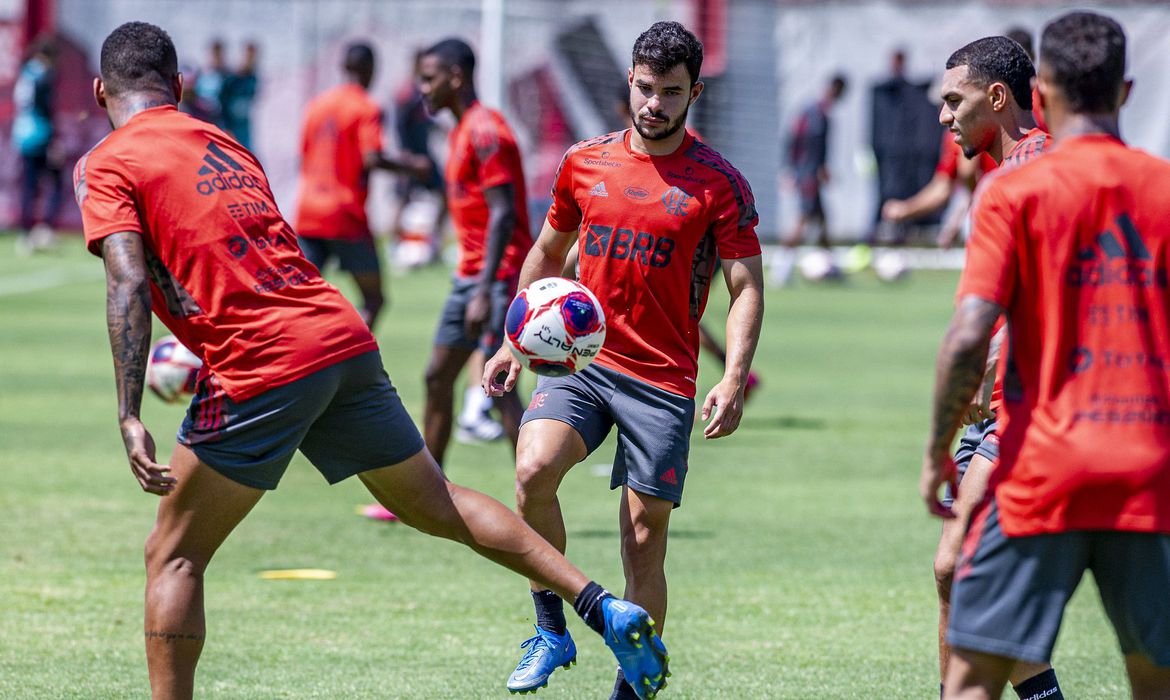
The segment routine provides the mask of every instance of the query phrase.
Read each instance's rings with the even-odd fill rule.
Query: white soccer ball
[[[166,403],[174,403],[185,397],[194,394],[197,376],[202,366],[202,360],[172,336],[167,335],[154,342],[148,361],[145,378],[148,388]]]
[[[799,267],[802,277],[808,281],[817,282],[840,277],[841,273],[834,261],[831,252],[821,249],[817,249],[804,253],[799,262]]]
[[[905,255],[898,251],[885,251],[876,256],[873,262],[873,266],[875,273],[879,279],[885,282],[893,282],[901,280],[909,274],[909,268]]]
[[[512,353],[522,365],[536,373],[547,376],[564,376],[582,369],[594,359],[602,347],[606,332],[605,316],[595,295],[580,283],[560,277],[551,277],[536,281],[520,292],[510,304],[505,321],[505,339]]]

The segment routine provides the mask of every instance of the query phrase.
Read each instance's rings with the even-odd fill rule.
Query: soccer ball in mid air
[[[505,338],[511,351],[521,364],[536,373],[547,376],[564,376],[581,369],[590,363],[601,349],[606,333],[605,317],[598,300],[590,290],[574,281],[558,277],[551,277],[536,281],[518,293],[509,306],[505,323]]]
[[[202,360],[172,336],[167,335],[159,339],[152,347],[145,375],[146,383],[150,390],[166,402],[173,403],[186,396],[194,394],[197,376],[202,365]]]

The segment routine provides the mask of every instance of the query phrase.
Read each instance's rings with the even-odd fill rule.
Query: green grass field
[[[666,632],[674,675],[663,700],[735,698],[937,698],[932,557],[939,529],[915,495],[934,356],[949,313],[954,273],[917,273],[903,284],[883,285],[865,275],[843,286],[800,286],[770,293],[756,365],[764,380],[736,436],[709,444],[694,436],[685,504],[674,515],[668,567],[672,600]],[[0,698],[140,698],[149,696],[142,640],[142,542],[152,522],[157,498],[142,492],[129,472],[117,430],[111,363],[106,337],[102,269],[75,238],[55,253],[16,260],[10,237],[0,237],[0,691]],[[506,698],[503,685],[535,620],[524,580],[454,544],[358,517],[353,509],[368,500],[355,479],[330,489],[305,460],[297,457],[278,490],[265,498],[222,548],[206,577],[208,639],[197,677],[200,698]],[[377,333],[387,367],[416,419],[421,413],[423,367],[447,281],[436,269],[391,280],[391,306]],[[612,441],[571,472],[562,489],[571,558],[602,584],[620,591],[616,495],[594,468],[612,459]],[[1127,695],[1118,652],[1090,581],[1080,589],[1066,618],[1055,660],[1067,698],[1115,698]],[[538,699],[607,698],[615,664],[600,640],[574,618],[580,665],[556,674]],[[512,461],[507,445],[453,446],[448,461],[449,476],[512,504]],[[163,453],[168,453],[183,409],[146,397],[142,412]],[[336,581],[261,581],[259,570],[314,566],[338,571]],[[720,328],[727,294],[717,289],[708,310],[711,327]],[[710,358],[702,358],[701,392],[715,381]]]

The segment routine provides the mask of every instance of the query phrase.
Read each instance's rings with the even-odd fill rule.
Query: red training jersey
[[[368,192],[368,174],[363,163],[367,153],[383,151],[382,111],[361,86],[354,83],[346,83],[322,94],[310,102],[306,109],[301,138],[301,172],[295,230],[305,237],[353,241],[371,237],[365,205]]]
[[[960,293],[989,300],[1006,308],[1009,332],[1003,406],[999,415],[1000,460],[991,482],[1005,533],[1014,536],[1075,530],[1118,530],[1170,533],[1170,359],[1170,200],[1165,195],[1165,183],[1170,182],[1170,163],[1130,148],[1110,135],[1086,135],[1061,140],[1041,158],[994,179],[977,206]]]
[[[509,184],[513,185],[516,213],[516,223],[496,274],[496,279],[505,280],[516,277],[533,243],[529,225],[525,184],[520,154],[514,135],[501,114],[482,105],[477,101],[469,107],[458,124],[449,134],[449,151],[445,168],[448,207],[460,247],[460,260],[456,275],[466,278],[475,278],[482,272],[488,239],[489,209],[483,193],[488,188]]]
[[[350,303],[301,256],[294,233],[279,213],[264,171],[253,155],[217,127],[164,106],[142,111],[104,139],[79,161],[74,174],[77,200],[82,212],[86,244],[92,253],[101,256],[103,239],[114,233],[135,232],[144,240],[154,312],[181,342],[202,358],[206,367],[233,400],[243,400],[353,356],[377,349],[376,342]]]
[[[606,342],[596,359],[597,363],[678,395],[694,397],[697,370],[698,330],[718,258],[737,259],[761,254],[755,230],[758,220],[753,196],[746,179],[717,152],[688,134],[674,154],[654,157],[631,150],[629,129],[579,143],[566,152],[556,178],[548,221],[556,231],[578,231],[580,281],[599,297],[607,322]]]
[[[1027,162],[1044,152],[1051,143],[1050,134],[1039,128],[1033,128],[1004,156],[1002,163],[995,170],[988,173],[988,177],[981,179],[974,194],[972,207],[976,206],[983,191],[997,177]],[[1002,404],[1002,393],[1006,364],[1001,353],[1001,359],[996,368],[996,377],[990,402],[990,407],[993,412],[997,412]],[[997,332],[1005,325],[1005,320],[1002,316],[996,323],[992,333]]]

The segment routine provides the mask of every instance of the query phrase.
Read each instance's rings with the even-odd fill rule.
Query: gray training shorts
[[[947,641],[952,647],[1039,663],[1049,663],[1066,606],[1087,569],[1092,572],[1106,613],[1117,634],[1123,654],[1140,653],[1150,658],[1157,666],[1170,667],[1170,535],[1116,531],[1077,531],[1010,538],[1002,532],[994,499],[989,499],[973,519],[963,546],[964,555],[956,568]]]
[[[201,380],[177,436],[178,442],[191,448],[201,461],[223,475],[246,486],[274,490],[298,448],[331,484],[365,471],[399,463],[423,450],[422,437],[405,409],[382,364],[379,352],[371,351],[340,362],[240,402],[231,400],[211,375]]]
[[[996,432],[997,426],[996,420],[992,418],[968,426],[961,437],[954,455],[954,461],[960,483],[973,457],[977,455],[984,457],[993,463],[997,462],[999,457],[999,440]],[[949,508],[953,505],[953,495],[948,483],[945,488],[942,504]]]
[[[589,454],[597,449],[615,424],[618,430],[618,442],[610,483],[611,490],[626,484],[635,491],[668,500],[679,506],[688,467],[689,440],[694,421],[695,399],[674,394],[618,372],[593,363],[577,373],[563,377],[540,377],[530,403],[522,418],[522,424],[536,419],[553,419],[568,424],[582,436]]]
[[[517,290],[515,279],[493,281],[489,291],[491,311],[480,338],[468,338],[465,333],[464,324],[465,310],[478,283],[475,279],[454,277],[451,291],[442,310],[433,345],[461,348],[471,350],[480,349],[490,358],[501,346],[503,341],[504,323],[507,310]]]

